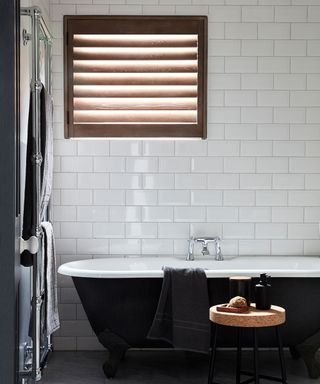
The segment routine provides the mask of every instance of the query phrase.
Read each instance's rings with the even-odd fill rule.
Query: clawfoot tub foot
[[[103,365],[103,370],[107,378],[114,378],[116,374],[120,361],[124,359],[127,349],[130,347],[128,343],[116,334],[112,333],[109,329],[106,329],[97,336],[101,344],[109,351],[109,355],[107,360]]]
[[[310,378],[316,379],[320,377],[320,362],[316,360],[316,354],[320,347],[320,331],[309,338],[299,345],[296,346],[296,350],[304,361],[306,365],[308,372]]]

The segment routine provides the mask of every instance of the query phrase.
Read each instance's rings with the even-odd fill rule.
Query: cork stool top
[[[217,312],[217,306],[210,307],[209,313],[210,321],[220,325],[235,327],[246,327],[250,328],[267,327],[276,326],[285,323],[285,309],[278,306],[272,305],[270,310],[257,310],[254,304],[251,304],[248,312],[242,313],[237,313]]]

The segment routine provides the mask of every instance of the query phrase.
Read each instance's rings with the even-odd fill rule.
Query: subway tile
[[[109,246],[109,240],[107,239],[77,239],[77,253],[82,254],[91,254],[100,255],[100,254],[104,255],[108,254]]]
[[[113,156],[140,156],[142,153],[142,145],[141,141],[135,140],[112,140],[114,141],[110,141],[110,154]]]
[[[215,140],[211,140],[209,141],[208,142],[208,152],[209,156],[239,156],[240,152],[240,145],[239,141],[225,140],[227,141]]]
[[[61,171],[64,172],[92,172],[93,170],[93,162],[92,157],[66,157],[62,156],[61,159]]]
[[[270,39],[274,40],[279,39],[290,39],[290,24],[288,23],[282,23],[279,22],[275,23],[259,23],[258,26],[258,38],[261,39]],[[279,0],[274,0],[277,1]]]
[[[254,124],[226,124],[225,129],[225,135],[226,139],[235,140],[252,140],[256,139],[256,125]]]
[[[125,232],[126,230],[126,238],[143,238],[141,239],[150,238],[156,238],[157,236],[157,224],[155,223],[126,223]]]
[[[57,254],[75,254],[76,252],[76,240],[74,239],[62,239],[56,238],[55,240],[56,250]]]
[[[255,157],[262,156],[272,156],[272,142],[270,141],[244,141],[242,142],[241,143],[241,150],[240,152],[241,156],[257,156]]]
[[[305,189],[320,189],[320,174],[306,174],[305,177]]]
[[[288,238],[291,239],[319,239],[319,223],[309,224],[302,223],[296,224],[288,224]]]
[[[257,74],[253,73],[255,74],[242,74],[241,77],[241,88],[244,89],[257,90],[268,89],[272,89],[273,87],[273,75],[271,74]]]
[[[220,90],[209,90],[208,93],[207,106],[210,107],[217,107],[224,106],[224,91]]]
[[[139,239],[111,239],[110,242],[110,254],[119,255],[136,254],[140,254],[141,250],[141,240]]]
[[[173,141],[163,140],[165,141],[158,140],[154,140],[152,141],[144,141],[143,143],[143,147],[142,152],[143,156],[173,156],[174,154],[174,143]]]
[[[229,89],[233,90],[236,89],[240,89],[240,74],[226,74],[222,73],[222,74],[218,73],[220,74],[209,74],[208,77],[208,90],[212,89],[217,90],[219,89],[224,90]]]
[[[289,159],[289,168],[290,172],[295,173],[316,173],[319,171],[320,163],[320,158],[318,157],[308,157],[310,158],[299,157],[293,158],[295,157]]]
[[[203,174],[199,173],[201,174],[175,174],[175,189],[206,189],[207,187],[207,175]]]
[[[274,42],[274,55],[277,56],[306,56],[307,49],[307,45],[306,41],[294,40],[279,40]]]
[[[61,323],[60,335],[63,336],[91,336],[93,333],[92,329],[88,321],[84,320],[76,320],[78,321],[70,320],[62,320]]]
[[[305,207],[304,209],[304,222],[308,222],[319,223],[320,221],[320,207]],[[299,222],[302,222],[303,220],[299,220]],[[299,208],[302,209],[304,208]],[[298,223],[298,220],[297,221]]]
[[[298,124],[296,125],[291,125],[290,130],[290,135],[292,140],[320,140],[320,126],[318,125],[314,125]]]
[[[286,239],[287,237],[287,224],[281,223],[257,223],[255,226],[255,237],[258,239]]]
[[[211,107],[209,108],[208,109],[208,123],[239,123],[240,121],[240,108],[238,107]]]
[[[254,173],[255,171],[255,159],[251,157],[226,157],[228,158],[224,158],[224,172],[227,173]]]
[[[266,107],[245,107],[241,109],[241,122],[244,123],[271,123],[273,120],[273,112],[272,108]]]
[[[54,173],[53,178],[53,184],[54,188],[59,189],[72,189],[77,188],[77,174],[73,173]]]
[[[271,208],[267,207],[240,207],[239,210],[239,221],[242,222],[249,222],[253,223],[260,222],[270,222],[271,220]]]
[[[290,65],[290,58],[286,57],[259,57],[258,60],[258,72],[263,73],[289,73]]]
[[[307,108],[307,111],[306,122],[311,124],[315,124],[320,123],[320,108]]]
[[[174,187],[174,175],[172,174],[147,174],[143,175],[143,188],[146,189],[173,189]]]
[[[189,140],[187,141],[176,141],[175,144],[175,155],[178,156],[206,156],[207,154],[207,141],[205,140]]]
[[[210,90],[212,87],[212,77],[211,79],[212,74],[224,72],[224,68],[225,58],[223,57],[213,56],[209,56],[208,59],[207,67],[208,75],[208,86]],[[219,38],[217,37],[216,37],[217,39]]]
[[[207,15],[209,12],[209,6],[207,5],[176,5],[176,12],[174,12],[178,15],[196,15],[194,14]],[[134,1],[136,0],[132,0]]]
[[[290,129],[288,124],[259,124],[257,128],[257,138],[260,140],[289,140],[290,133]]]
[[[320,204],[320,192],[318,191],[289,191],[289,196],[288,205],[291,206],[307,206],[305,207],[312,206],[319,206]]]
[[[320,58],[316,57],[292,57],[291,60],[291,72],[294,73],[309,73],[307,74],[316,73],[314,74],[319,73],[320,59]]]
[[[216,22],[209,22],[208,25],[208,38],[211,39],[223,39],[225,36],[225,30],[224,23]],[[223,4],[224,0],[218,0],[222,2]]]
[[[272,221],[275,222],[285,222],[283,223],[290,222],[299,222],[303,221],[303,208],[299,207],[272,207]]]
[[[294,39],[319,39],[320,30],[320,26],[318,22],[314,22],[316,23],[292,23],[291,28],[291,38]]]
[[[244,56],[252,56],[256,57],[263,56],[273,56],[274,54],[274,45],[273,40],[242,40],[241,45],[241,54]],[[257,72],[257,61],[255,61],[255,69],[249,72]]]
[[[226,22],[240,22],[241,18],[241,7],[239,6],[228,6],[219,5],[215,6],[210,6],[209,9],[209,21]]]
[[[272,176],[268,174],[244,174],[240,175],[240,189],[251,189],[255,190],[260,189],[271,189],[272,183]]]
[[[306,91],[292,91],[290,95],[290,102],[291,106],[295,106],[316,107],[320,105],[320,91],[313,91],[310,90]]]
[[[229,190],[231,191],[224,191],[223,196],[223,205],[226,206],[253,206],[255,203],[255,193],[254,191],[250,191],[238,190],[233,191]]]
[[[257,96],[258,106],[274,106],[278,107],[283,106],[289,106],[289,92],[287,91],[273,91],[266,90],[262,91],[257,91]]]
[[[304,240],[304,255],[312,255],[319,256],[320,242],[320,240]]]
[[[159,223],[158,226],[158,238],[170,238],[174,239],[183,238],[189,238],[189,224],[187,223]]]
[[[228,189],[238,189],[239,187],[239,175],[237,174],[209,174],[208,177],[208,189],[223,189],[221,190]]]
[[[132,157],[126,159],[126,172],[137,172],[135,173],[142,172],[144,173],[149,172],[157,172],[158,170],[158,159],[155,157],[146,157],[136,158]]]
[[[242,21],[245,22],[273,22],[274,20],[274,10],[272,6],[243,6],[242,9]]]
[[[262,191],[262,190],[256,192],[256,205],[259,206],[286,206],[288,201],[288,193],[285,191]]]
[[[211,56],[238,56],[240,55],[241,47],[240,40],[227,40],[211,39],[213,40],[209,40],[208,44],[209,52],[211,52]]]
[[[257,58],[255,57],[226,57],[225,60],[225,72],[228,73],[253,73],[257,72]],[[243,41],[242,43],[242,50],[244,51],[243,55],[248,56],[256,56],[252,50],[248,51],[250,47],[244,46],[243,48]],[[247,42],[251,42],[249,39]]]
[[[283,157],[258,157],[257,160],[257,172],[260,173],[288,173],[289,167],[288,163],[288,159]]]
[[[60,292],[61,302],[63,304],[75,304],[80,303],[80,299],[77,292],[75,288],[60,288],[61,294]]]
[[[306,75],[304,74],[275,74],[274,77],[274,88],[276,89],[289,90],[293,90],[306,89]]]
[[[141,15],[142,13],[142,5],[110,5],[110,15]]]
[[[92,202],[92,191],[90,190],[83,190],[70,189],[66,190],[61,190],[61,205],[90,205]]]
[[[143,5],[142,11],[143,9],[143,15],[174,15],[175,13],[175,6],[173,5]]]
[[[141,220],[141,207],[137,206],[110,206],[109,211],[110,218],[110,222],[136,222]]]
[[[78,188],[81,189],[108,189],[109,187],[109,175],[107,174],[91,173],[78,173]]]
[[[222,204],[222,192],[220,191],[206,190],[194,190],[196,191],[191,191],[191,205],[195,205],[199,206],[203,205],[204,206],[208,205],[211,206],[211,205],[216,206],[221,206]]]
[[[162,157],[164,158],[159,158],[159,172],[171,173],[174,172],[190,172],[190,158],[186,157]]]
[[[76,141],[68,140],[54,140],[54,155],[59,156],[73,156],[77,155],[77,143]]]
[[[277,6],[279,7],[275,7],[275,21],[278,22],[292,22],[290,23],[299,22],[303,22],[307,20],[307,7],[303,6]]]
[[[303,255],[303,240],[272,240],[271,243],[271,251],[273,255],[286,255],[295,256],[295,255],[299,256]]]
[[[259,255],[270,255],[271,249],[271,244],[270,240],[239,240],[239,255],[243,256],[250,255],[254,256]]]
[[[61,238],[91,238],[92,236],[92,226],[90,223],[68,222],[62,222],[61,225]]]
[[[104,222],[108,220],[108,212],[109,208],[106,206],[78,206],[77,209],[77,221],[82,222]]]
[[[60,337],[55,335],[54,338],[54,349],[58,351],[60,350],[65,351],[75,351],[77,348],[77,337],[65,337],[67,336]]]
[[[320,56],[320,40],[308,40],[307,43],[307,56]]]
[[[256,39],[257,37],[257,24],[255,23],[226,23],[225,28],[225,38],[228,39]]]
[[[191,159],[191,170],[192,172],[203,173],[218,173],[223,172],[223,158],[219,157],[196,157]]]
[[[206,211],[205,207],[175,207],[174,210],[174,221],[177,222],[201,222],[205,221],[206,217]]]
[[[125,200],[125,191],[121,190],[94,190],[94,204],[97,205],[119,205],[124,204]]]
[[[171,222],[173,221],[174,213],[174,208],[172,207],[168,207],[163,206],[159,207],[142,207],[142,221],[147,222]],[[182,209],[190,209],[186,207]],[[179,207],[175,207],[176,210]]]
[[[207,221],[210,222],[237,222],[238,220],[238,208],[234,207],[208,207],[206,208],[207,212]]]
[[[298,174],[274,174],[273,177],[273,189],[304,189],[304,175]]]
[[[59,316],[61,320],[76,320],[76,304],[59,304]]]
[[[228,239],[253,239],[254,237],[254,224],[250,223],[227,223],[223,224],[223,238]]]
[[[100,157],[94,157],[94,172],[100,173],[105,172],[124,172],[125,170],[125,158],[121,157],[102,157],[98,156]]]
[[[105,140],[83,140],[77,142],[78,148],[78,155],[81,156],[105,156],[109,154],[109,141]]]
[[[256,96],[256,92],[254,91],[226,91],[225,94],[225,99],[226,105],[233,106],[256,106],[257,102]]]
[[[125,236],[125,228],[124,223],[117,223],[111,222],[113,223],[97,223],[93,224],[93,237],[98,239],[101,238],[107,239],[110,238],[112,239],[117,238],[124,238]]]
[[[190,191],[176,190],[160,190],[158,193],[159,205],[167,205],[171,206],[182,205],[189,205],[190,203]]]
[[[156,205],[157,203],[157,191],[153,190],[127,190],[126,193],[126,204],[129,205]]]
[[[54,222],[67,221],[76,221],[76,207],[74,206],[54,206],[53,209]]]
[[[212,237],[217,236],[222,237],[222,224],[220,223],[191,223],[190,226],[190,234],[192,234],[194,238],[195,237],[205,236]],[[200,252],[202,248],[200,244],[199,244],[195,246],[195,254],[201,255],[201,252]],[[214,245],[210,242],[209,247],[210,253],[214,255],[215,253],[214,249]]]
[[[298,156],[304,156],[305,154],[305,146],[303,142],[299,141],[274,141],[273,144],[273,155],[276,156],[285,156],[289,157]]]
[[[320,88],[320,74],[307,74],[307,89],[315,89],[319,90]]]
[[[174,252],[173,245],[173,240],[161,239],[160,240],[156,239],[143,239],[142,242],[142,255],[168,255],[172,256]]]
[[[142,184],[142,182],[141,175],[137,174],[120,173],[118,174],[110,174],[110,189],[137,189],[141,188]],[[96,175],[100,176],[100,173]]]

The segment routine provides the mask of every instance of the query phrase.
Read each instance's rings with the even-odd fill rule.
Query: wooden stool
[[[218,384],[213,382],[214,374],[214,369],[216,353],[216,349],[217,331],[218,325],[228,326],[237,328],[237,352],[236,375],[236,384],[246,384],[254,382],[255,384],[259,384],[259,380],[260,378],[287,384],[287,380],[282,343],[279,326],[285,322],[285,309],[277,306],[271,306],[271,310],[257,310],[253,303],[247,313],[237,313],[217,312],[217,306],[210,307],[209,316],[212,323],[211,350],[210,362],[209,369],[208,384]],[[276,332],[281,372],[281,378],[260,374],[258,364],[258,348],[257,329],[264,327],[276,327]],[[242,350],[241,339],[241,332],[242,328],[250,328],[253,330],[254,342],[254,372],[242,371],[241,366],[241,354]],[[252,377],[242,382],[241,381],[241,375]]]

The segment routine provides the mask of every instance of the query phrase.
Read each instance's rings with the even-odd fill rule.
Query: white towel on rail
[[[43,276],[45,280],[45,315],[46,319],[45,323],[46,327],[47,335],[50,335],[60,327],[58,308],[57,287],[56,257],[55,248],[55,242],[52,224],[49,222],[42,222],[41,224],[43,231],[43,236],[42,247],[44,266],[44,272]]]

